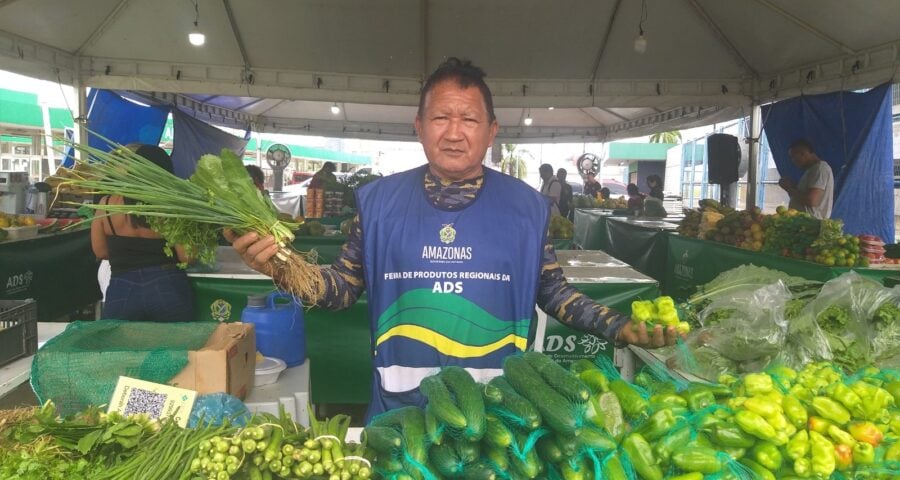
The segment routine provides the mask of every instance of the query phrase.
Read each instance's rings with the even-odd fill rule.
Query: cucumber
[[[430,405],[426,405],[425,412],[425,423],[427,436],[430,443],[436,445],[440,445],[443,440],[444,426],[442,425],[434,414]]]
[[[400,472],[403,470],[403,465],[399,459],[387,458],[383,458],[379,457],[375,462],[375,466],[381,469],[391,473]]]
[[[538,440],[536,447],[538,451],[538,455],[545,463],[556,464],[563,461],[565,457],[556,442],[548,436],[544,436]]]
[[[543,464],[537,454],[537,449],[533,448],[525,454],[524,460],[515,455],[511,455],[510,460],[511,466],[527,479],[536,479],[543,471]],[[520,448],[526,444],[527,436],[518,433],[516,441]]]
[[[461,462],[468,464],[475,462],[480,456],[480,444],[476,442],[469,442],[461,439],[455,441],[453,445],[458,456]]]
[[[487,447],[484,453],[488,461],[490,462],[497,472],[506,472],[509,468],[509,459],[507,453],[507,449],[501,448]]]
[[[532,402],[539,411],[545,425],[556,432],[568,435],[575,435],[583,420],[577,413],[576,406],[566,399],[542,380],[540,375],[533,369],[525,359],[520,356],[508,356],[503,363],[504,375],[515,390]]]
[[[466,466],[463,473],[463,479],[468,480],[496,480],[496,474],[492,468],[484,460],[480,460],[472,464]]]
[[[464,464],[460,459],[458,455],[454,449],[448,445],[437,445],[431,447],[429,454],[429,458],[433,467],[442,475],[448,477],[456,477],[463,473]]]
[[[365,433],[366,445],[374,450],[380,455],[387,454],[389,455],[399,450],[402,445],[402,437],[399,431],[391,427],[377,426],[370,426],[365,428],[364,433]]]
[[[518,394],[505,378],[501,377],[496,377],[490,381],[489,385],[493,386],[502,392],[503,397],[502,408],[508,412],[510,417],[514,417],[517,425],[527,430],[533,430],[539,427],[542,423],[542,419],[538,410],[529,400]]]
[[[420,391],[427,399],[432,412],[438,420],[452,428],[459,429],[467,428],[467,419],[452,398],[450,392],[441,377],[436,375],[427,377],[420,382]]]
[[[608,451],[615,450],[617,447],[617,442],[603,430],[596,428],[587,427],[582,429],[578,439],[582,446],[591,450]]]
[[[573,459],[568,461],[563,462],[561,466],[561,472],[563,480],[588,480],[588,468],[586,462],[582,459],[577,461]]]
[[[478,441],[483,438],[485,431],[485,406],[480,387],[466,370],[460,367],[451,366],[442,369],[440,376],[449,389],[456,396],[456,402],[466,421],[464,436],[470,441]]]
[[[489,384],[485,384],[481,386],[485,405],[496,406],[502,404],[503,398],[502,391],[498,388]]]
[[[561,452],[564,458],[571,458],[578,452],[579,443],[576,437],[567,435],[556,434],[551,437]]]
[[[489,414],[486,417],[486,429],[484,439],[484,441],[490,445],[502,448],[510,447],[514,439],[512,433],[509,429],[500,419],[493,415]]]
[[[523,353],[522,357],[542,376],[545,382],[560,393],[565,398],[567,398],[577,403],[583,403],[587,401],[591,392],[586,385],[574,375],[562,367],[546,355],[538,352],[528,351]]]
[[[417,407],[402,407],[393,411],[399,411],[399,419],[403,437],[404,445],[407,455],[416,462],[423,465],[427,463],[427,438],[425,428],[425,422],[423,410]],[[404,461],[405,470],[413,476],[415,480],[421,480],[423,477],[422,473],[416,468]]]

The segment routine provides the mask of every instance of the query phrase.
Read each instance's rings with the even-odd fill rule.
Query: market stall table
[[[101,294],[97,279],[98,263],[91,249],[89,229],[37,235],[31,239],[0,241],[0,299],[19,300],[33,297],[37,302],[38,320],[50,321],[101,299]]]
[[[850,270],[881,282],[885,277],[897,275],[899,270],[891,269],[832,267],[802,260],[742,249],[720,243],[675,235],[669,235],[668,239],[666,272],[663,283],[665,292],[678,299],[685,299],[694,293],[697,287],[710,281],[721,273],[741,265],[749,264],[779,270],[792,275],[823,282],[837,277]]]
[[[369,403],[371,380],[370,336],[368,318],[367,300],[365,293],[355,304],[345,310],[334,312],[313,307],[305,311],[307,356],[310,360],[311,396],[312,403]],[[602,252],[592,251],[560,251],[558,259],[571,283],[597,302],[629,313],[633,298],[653,298],[658,295],[658,285],[654,280],[637,272]],[[217,268],[210,272],[191,272],[189,276],[195,292],[198,321],[238,321],[247,301],[247,295],[271,292],[274,288],[271,279],[250,269],[239,258],[231,247],[219,247]],[[551,318],[546,329],[547,335],[544,345],[549,354],[552,349],[557,358],[587,358],[607,350],[612,356],[612,344],[603,339],[589,336],[557,324]]]
[[[576,208],[574,216],[574,233],[573,242],[581,248],[585,250],[599,250],[608,251],[608,236],[606,232],[606,218],[615,215],[614,210],[600,209],[586,209]]]
[[[674,233],[678,226],[663,219],[657,219],[638,217],[609,217],[605,219],[608,249],[606,251],[615,257],[626,262],[638,271],[659,281],[663,279],[666,272],[667,244],[670,232]]]

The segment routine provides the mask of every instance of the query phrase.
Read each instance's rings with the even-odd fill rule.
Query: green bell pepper
[[[631,309],[631,318],[637,322],[652,323],[656,315],[655,307],[652,301],[646,300],[637,300],[632,302]]]
[[[746,410],[741,410],[734,415],[734,421],[742,430],[751,435],[762,440],[774,441],[776,437],[776,432],[774,428],[766,422],[763,417],[753,412]]]
[[[881,443],[884,438],[884,435],[873,422],[857,422],[855,423],[851,423],[848,427],[848,431],[853,438],[859,442],[864,442],[876,447]]]
[[[712,427],[709,433],[711,441],[716,445],[720,445],[726,447],[731,447],[748,448],[752,446],[756,443],[756,439],[746,433],[734,423],[728,422],[721,422]]]
[[[658,393],[653,395],[649,398],[649,402],[654,408],[675,407],[687,408],[687,401],[676,393]]]
[[[854,416],[858,418],[864,418],[866,413],[863,407],[861,397],[849,387],[839,381],[828,386],[825,390],[825,394],[842,405]]]
[[[842,471],[849,469],[853,462],[852,448],[846,445],[840,444],[834,445],[834,456],[836,469]]]
[[[810,447],[808,434],[806,430],[799,430],[789,441],[785,448],[786,455],[791,459],[795,461],[804,457],[808,454]]]
[[[626,480],[629,478],[620,460],[618,453],[613,452],[602,462],[601,470],[602,478],[613,480]]]
[[[890,462],[900,461],[900,440],[892,444],[887,450],[884,455],[884,460]]]
[[[853,447],[857,442],[850,433],[841,429],[835,425],[831,425],[827,430],[828,435],[835,443],[845,445],[849,447]]]
[[[716,399],[710,388],[705,385],[698,383],[692,383],[680,394],[686,400],[691,411],[697,412],[716,403]]]
[[[893,396],[885,390],[862,381],[859,381],[850,386],[851,390],[857,394],[862,399],[863,405],[867,420],[877,421],[881,415],[883,410],[894,405],[895,401]]]
[[[671,409],[665,408],[656,412],[652,415],[634,431],[641,434],[645,439],[652,442],[667,434],[675,425],[680,418],[674,415]]]
[[[802,385],[795,384],[795,385],[791,387],[786,396],[791,396],[805,402],[811,402],[814,395],[812,393],[808,388]]]
[[[747,399],[743,404],[743,408],[758,414],[765,418],[770,418],[781,412],[781,406],[773,402],[773,401],[756,396]]]
[[[747,453],[747,449],[740,447],[716,447],[716,449],[721,451],[728,455],[731,459],[738,460],[744,458]]]
[[[578,374],[578,378],[595,394],[601,393],[609,391],[609,381],[606,375],[600,369],[594,369],[590,370],[584,370]]]
[[[884,389],[893,396],[895,405],[900,405],[900,380],[895,380],[885,384],[882,388]]]
[[[649,407],[649,403],[630,385],[621,379],[617,379],[610,382],[610,390],[616,395],[623,410],[626,416],[632,419],[638,419],[647,416]]]
[[[822,417],[833,422],[838,425],[845,425],[850,421],[851,415],[849,411],[840,404],[830,398],[822,396],[818,396],[813,399],[812,404],[813,409]]]
[[[625,437],[622,443],[622,447],[637,472],[646,480],[663,480],[663,473],[655,458],[651,447],[644,437],[638,433],[631,433]]]
[[[834,446],[827,438],[817,432],[813,431],[809,433],[812,459],[811,464],[811,472],[816,475],[827,478],[836,470],[836,462]]]
[[[815,431],[821,434],[826,434],[829,426],[833,425],[831,422],[821,417],[815,416],[810,416],[808,422],[808,429],[811,431]]]
[[[738,378],[732,375],[728,374],[720,374],[717,378],[717,384],[730,388],[737,382]]]
[[[748,458],[744,458],[740,459],[740,463],[750,469],[756,476],[760,480],[777,480],[773,472],[756,462]]]
[[[796,396],[788,394],[782,398],[782,408],[788,420],[798,429],[803,428],[807,425],[808,417],[807,410]]]
[[[711,448],[695,447],[682,447],[675,450],[672,455],[672,462],[680,469],[689,472],[698,472],[706,474],[712,474],[721,471],[723,467],[722,461],[717,456],[717,452]]]
[[[702,473],[696,472],[691,472],[682,475],[667,477],[668,480],[703,480],[704,476]]]
[[[857,465],[869,465],[875,463],[875,448],[870,444],[863,442],[858,442],[852,449],[852,453],[853,463]]]
[[[768,374],[762,373],[752,373],[744,376],[743,381],[743,385],[747,395],[751,396],[768,393],[774,389],[774,384],[772,379]]]
[[[794,461],[793,467],[794,473],[798,476],[802,478],[809,478],[812,473],[812,463],[810,459],[805,458],[801,458]]]
[[[662,463],[668,463],[671,457],[672,452],[677,448],[686,444],[691,440],[691,429],[688,427],[682,427],[667,434],[657,441],[653,448],[656,458]]]
[[[713,394],[717,399],[730,398],[734,396],[734,389],[729,386],[718,384],[708,385],[708,387]]]
[[[782,454],[777,446],[769,442],[760,442],[755,445],[751,451],[751,458],[763,466],[772,471],[776,471],[781,468],[783,460]]]

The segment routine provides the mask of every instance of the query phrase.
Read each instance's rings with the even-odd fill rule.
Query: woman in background
[[[98,259],[108,259],[111,267],[110,282],[106,292],[102,318],[107,319],[143,321],[176,322],[194,321],[194,297],[186,272],[176,264],[190,261],[181,245],[174,248],[174,257],[165,253],[165,240],[150,228],[146,218],[136,215],[110,214],[103,210],[97,210],[91,225],[91,238],[92,248]],[[128,145],[131,150],[171,173],[173,169],[171,158],[162,148],[150,145]],[[99,204],[134,204],[133,200],[117,195],[102,197]]]
[[[643,211],[644,197],[639,191],[637,185],[633,183],[629,183],[626,188],[627,194],[628,194],[627,209],[630,212],[638,212],[634,215],[640,215],[639,211]]]

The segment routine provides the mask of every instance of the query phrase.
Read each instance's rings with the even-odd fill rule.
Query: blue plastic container
[[[305,345],[305,330],[302,304],[291,295],[280,292],[274,292],[267,295],[248,295],[248,303],[241,315],[241,321],[254,324],[255,330],[257,350],[265,356],[278,358],[282,360],[290,367],[302,364],[306,360]]]

